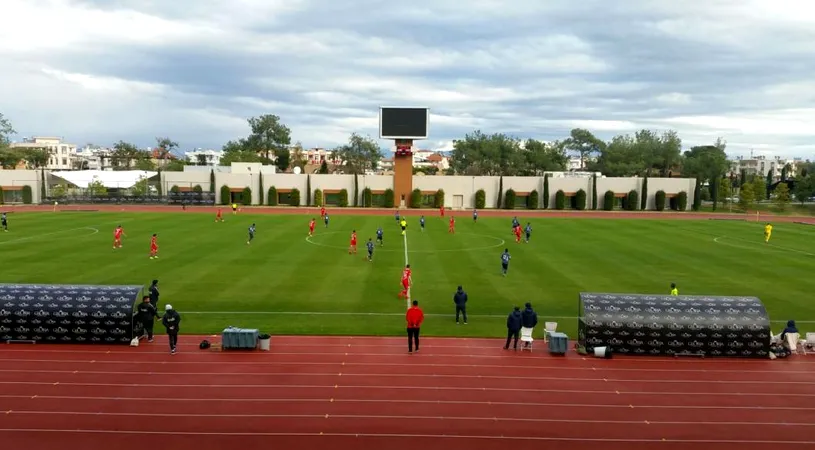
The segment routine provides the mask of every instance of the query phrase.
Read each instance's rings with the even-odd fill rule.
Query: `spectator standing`
[[[677,287],[675,283],[671,283],[670,289],[671,287],[670,295],[673,296],[678,296],[679,294],[679,292]]]
[[[463,290],[462,286],[458,286],[457,290],[453,298],[455,304],[456,310],[456,323],[459,324],[459,318],[461,314],[462,316],[464,324],[467,324],[466,304],[468,300],[468,294]]]
[[[178,312],[174,310],[170,304],[167,304],[165,308],[165,313],[162,319],[162,323],[166,329],[168,335],[171,354],[176,354],[178,335],[180,328],[181,317]]]
[[[142,323],[144,331],[147,336],[148,342],[153,342],[153,333],[155,320],[160,319],[155,308],[151,302],[149,296],[144,296],[143,301],[137,308],[137,317]]]
[[[527,302],[525,305],[525,309],[522,313],[522,328],[526,330],[531,336],[535,326],[536,326],[538,322],[538,318],[537,314],[533,309],[531,303]],[[524,346],[525,348],[529,347],[530,343],[525,341]]]
[[[512,338],[514,338],[514,349],[517,350],[518,341],[523,322],[522,314],[519,307],[515,306],[513,311],[509,315],[507,319],[507,340],[504,349],[508,349]]]
[[[413,300],[412,306],[408,309],[406,314],[407,330],[409,349],[409,353],[413,353],[415,348],[415,352],[419,352],[419,340],[420,328],[424,318],[423,312],[418,305],[418,301]]]
[[[158,309],[159,295],[158,280],[153,280],[151,285],[149,291],[150,302],[157,311]]]

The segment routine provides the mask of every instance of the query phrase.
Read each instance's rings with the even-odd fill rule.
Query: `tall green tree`
[[[739,204],[742,209],[747,213],[755,204],[755,191],[753,183],[748,182],[741,186],[740,190],[739,199]]]
[[[570,131],[570,136],[563,142],[566,149],[579,155],[581,162],[581,169],[587,168],[587,161],[592,155],[600,153],[606,146],[605,142],[598,138],[588,130],[580,128],[575,128]]]
[[[730,199],[732,196],[732,188],[730,178],[724,177],[719,180],[719,187],[717,191],[718,201],[724,204],[730,203]]]
[[[768,188],[769,186],[764,179],[757,175],[752,181],[754,198],[757,203],[763,200],[768,200],[769,198]]]
[[[711,191],[715,190],[718,191],[719,186],[718,181],[727,171],[729,164],[725,151],[726,143],[719,138],[714,145],[700,146],[693,147],[684,153],[684,164],[683,171],[686,176],[697,178],[702,184],[708,182],[711,187]],[[713,194],[713,209],[715,210],[718,204],[717,197],[714,192],[710,192]]]
[[[366,170],[375,170],[383,154],[376,141],[369,137],[365,137],[353,132],[349,138],[348,143],[335,149],[337,157],[343,162],[346,172],[353,174],[364,174]]]
[[[532,176],[539,176],[548,171],[566,171],[568,164],[568,158],[565,147],[562,142],[557,142],[549,144],[535,139],[527,139],[523,144],[523,149],[517,150],[522,154],[523,159],[510,158],[519,165],[517,171],[519,175]]]
[[[290,168],[298,167],[305,172],[305,166],[307,165],[308,161],[305,151],[301,142],[296,142],[290,150]]]
[[[114,170],[132,170],[139,160],[145,159],[150,157],[149,153],[141,150],[134,144],[120,140],[113,145],[113,150],[110,156],[111,161]]]
[[[157,152],[156,159],[165,161],[171,159],[173,151],[179,149],[179,144],[168,137],[155,137],[156,144],[156,148]]]
[[[517,175],[527,170],[526,165],[528,161],[527,157],[522,151],[520,141],[507,135],[499,133],[488,135],[478,130],[468,134],[462,139],[454,141],[451,159],[451,167],[456,174],[479,176]]]
[[[809,174],[811,175],[797,177],[794,181],[792,193],[797,201],[803,205],[810,198],[815,196],[815,174]]]
[[[8,119],[0,112],[0,167],[7,169],[15,168],[22,158],[19,152],[12,151],[8,148],[11,141],[11,136],[16,133],[9,119]]]
[[[790,190],[788,184],[785,182],[779,182],[774,191],[774,197],[773,201],[778,209],[783,211],[790,202],[791,200]]]
[[[291,143],[291,130],[285,125],[281,121],[280,117],[272,114],[267,114],[250,118],[248,122],[251,131],[249,136],[246,140],[246,149],[256,151],[260,154],[263,154],[266,160],[270,160],[274,157],[275,164],[280,171],[284,171],[289,168],[290,160],[290,155],[289,146]]]
[[[320,165],[320,167],[318,173],[321,174],[329,174],[329,169],[326,161],[324,160],[323,160]]]
[[[771,199],[770,198],[770,186],[772,186],[774,182],[773,169],[769,169],[766,176],[766,180],[764,186],[764,194],[759,194],[758,190],[756,193],[757,197],[763,197],[767,200]]]
[[[50,157],[50,154],[48,150],[44,148],[31,148],[29,149],[23,149],[20,153],[20,155],[27,163],[28,168],[33,169],[40,168],[46,166]]]

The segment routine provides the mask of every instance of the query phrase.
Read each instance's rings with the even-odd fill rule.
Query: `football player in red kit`
[[[312,218],[309,224],[309,231],[308,235],[309,237],[313,236],[314,231],[315,229],[315,225],[316,223],[314,218]]]
[[[409,289],[412,281],[412,273],[409,263],[405,268],[402,273],[402,280],[401,278],[402,289],[399,295],[399,298],[407,298]]]
[[[356,254],[357,252],[357,235],[354,229],[351,236],[349,250],[349,254]]]
[[[515,227],[514,232],[516,239],[516,243],[520,243],[521,241],[522,230],[520,225],[519,225]]]
[[[455,233],[455,221],[454,217],[451,216],[449,222],[448,234],[449,233]]]
[[[123,247],[122,246],[121,239],[124,234],[123,228],[120,224],[114,231],[114,240],[113,247],[114,249]]]
[[[224,220],[222,214],[222,209],[218,207],[216,215],[215,222],[224,222]]]
[[[158,253],[157,234],[153,234],[151,239],[150,246],[150,259],[157,259],[158,257]]]

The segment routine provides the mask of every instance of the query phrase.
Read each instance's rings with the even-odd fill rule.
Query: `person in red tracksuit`
[[[415,345],[415,351],[419,352],[419,340],[420,328],[424,318],[423,312],[418,305],[418,301],[412,301],[412,307],[407,310],[406,316],[408,340],[409,353],[413,353]]]

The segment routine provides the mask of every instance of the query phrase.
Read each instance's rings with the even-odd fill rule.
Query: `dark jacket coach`
[[[456,322],[458,325],[460,315],[462,316],[464,324],[467,324],[466,304],[468,300],[468,294],[463,290],[462,286],[458,286],[457,290],[453,298],[455,304],[456,310]]]

